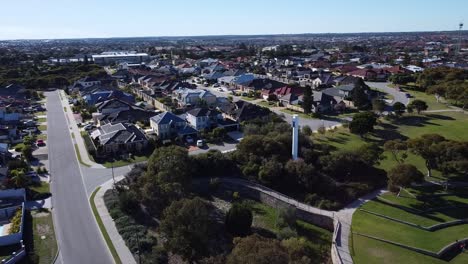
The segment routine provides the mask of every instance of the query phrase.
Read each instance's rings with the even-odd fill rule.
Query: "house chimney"
[[[292,134],[292,158],[293,160],[297,160],[298,158],[298,145],[299,127],[299,122],[298,115],[293,115],[292,122],[293,133]]]

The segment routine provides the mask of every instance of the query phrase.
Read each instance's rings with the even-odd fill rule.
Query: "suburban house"
[[[299,95],[303,93],[303,88],[301,87],[293,87],[286,86],[276,89],[262,90],[261,94],[264,100],[276,100],[288,94],[294,94]]]
[[[83,96],[83,99],[87,105],[94,105],[100,102],[109,100],[114,98],[123,101],[131,103],[135,103],[135,99],[134,96],[128,93],[126,93],[120,90],[100,90]]]
[[[134,152],[141,152],[148,144],[148,140],[143,132],[136,127],[135,125],[126,123],[117,123],[115,124],[109,123],[99,127],[90,134],[95,144],[98,156],[104,156],[114,154],[124,154]]]
[[[131,109],[132,105],[129,103],[125,101],[118,99],[113,98],[113,99],[102,101],[96,104],[97,111],[102,114],[105,115],[112,114],[110,113],[118,112]]]
[[[324,73],[320,72],[318,76],[314,79],[312,80],[312,84],[313,88],[322,88],[331,87],[334,83],[334,81],[333,74],[329,73]]]
[[[269,119],[271,111],[267,108],[252,104],[242,100],[232,103],[228,106],[221,109],[224,117],[232,120],[238,122],[255,119],[257,118],[264,119]]]
[[[210,129],[216,127],[218,124],[218,120],[223,119],[222,115],[219,111],[206,108],[196,108],[187,112],[186,115],[187,122],[194,128],[198,131],[205,129]]]
[[[196,135],[197,131],[193,128],[187,124],[186,120],[185,120],[178,116],[170,112],[165,112],[158,115],[151,117],[150,122],[151,127],[154,133],[162,140],[172,139],[176,137],[182,137],[190,135]]]
[[[269,79],[255,79],[243,87],[242,85],[240,90],[248,92],[252,91],[252,92],[264,90],[270,90],[280,88],[285,86],[286,84],[284,83]]]
[[[199,105],[201,102],[205,102],[207,106],[212,106],[216,105],[217,100],[215,95],[208,91],[207,90],[193,89],[182,88],[175,91],[174,92],[174,98],[177,100],[180,107],[191,107]]]
[[[83,87],[89,87],[95,85],[100,85],[101,83],[101,81],[96,78],[92,77],[83,77],[85,78],[80,79],[75,82],[75,84],[78,84]]]
[[[144,125],[149,125],[149,121],[151,117],[157,115],[157,112],[149,111],[137,108],[133,108],[128,110],[123,110],[116,112],[111,113],[107,115],[103,115],[98,118],[98,122],[101,126],[105,124],[112,123],[136,123],[138,122]]]

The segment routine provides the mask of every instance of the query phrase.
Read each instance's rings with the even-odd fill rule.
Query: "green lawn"
[[[57,242],[55,236],[54,227],[52,218],[52,214],[48,212],[32,212],[33,233],[34,241],[34,252],[38,257],[39,261],[37,262],[40,264],[48,264],[53,263],[57,253]],[[42,237],[46,237],[43,239]]]
[[[87,167],[90,167],[90,165],[83,162],[82,159],[79,149],[77,144],[74,144],[75,149],[79,162],[83,165]]]
[[[276,102],[271,102],[271,104],[267,101],[263,100],[257,103],[257,104],[268,108],[277,106]]]
[[[281,109],[280,111],[285,113],[293,115],[296,114],[300,117],[302,118],[311,119],[316,119],[314,118],[310,115],[304,113],[293,111],[289,109],[284,108],[286,109]]]
[[[241,99],[247,101],[252,101],[258,99],[258,98],[243,96],[241,96]]]
[[[113,162],[107,161],[109,162],[102,163],[103,166],[107,168],[111,168],[112,166],[116,167],[120,167],[130,165],[136,163],[147,161],[149,158],[149,156],[140,156],[132,155],[132,158],[125,160],[117,160]]]
[[[114,259],[115,263],[120,264],[122,263],[116,250],[109,235],[108,234],[106,229],[99,214],[96,206],[94,200],[96,194],[100,189],[102,187],[98,187],[92,194],[90,198],[90,202],[93,213],[100,230],[112,255]]]
[[[42,180],[38,185],[34,185],[28,188],[39,193],[50,193],[50,184],[46,182],[42,182]]]
[[[457,240],[465,238],[468,233],[468,224],[459,225],[445,228],[432,232],[424,230],[358,210],[353,214],[352,231],[427,250],[437,252],[447,245]],[[355,263],[444,263],[444,261],[433,258],[395,246],[353,234],[352,239],[352,250]],[[425,214],[417,214],[409,212],[375,199],[364,204],[361,208],[373,212],[426,227],[443,222],[468,218],[468,210],[462,207],[435,211]],[[409,193],[419,195],[445,192],[441,187],[430,187],[417,187],[404,190],[399,197],[391,193],[386,193],[381,196],[384,200],[412,209],[424,210],[449,205],[459,206],[468,204],[468,196],[466,196],[466,188],[462,189],[450,190],[452,194],[445,196],[433,196],[424,203]],[[460,254],[448,263],[466,263],[468,259],[468,254]]]
[[[37,137],[37,139],[47,140],[47,134],[39,134]]]
[[[402,117],[399,121],[392,123],[389,121],[381,120],[382,125],[375,126],[375,132],[366,136],[366,139],[362,139],[357,135],[351,134],[347,128],[340,128],[335,132],[331,132],[327,131],[325,135],[314,135],[313,140],[334,146],[338,150],[352,150],[357,148],[367,142],[374,142],[382,145],[386,140],[398,138],[405,139],[418,137],[425,134],[436,133],[453,140],[468,141],[468,133],[465,132],[468,125],[468,115],[456,112],[446,112],[442,113],[421,115],[409,115]],[[420,157],[409,153],[406,162],[414,165],[422,172],[426,171],[424,160]],[[385,170],[392,168],[397,164],[390,153],[384,152],[385,159],[382,160],[379,167]],[[442,177],[439,171],[433,170],[433,177]]]
[[[449,262],[427,256],[419,253],[386,243],[354,234],[353,237],[355,252],[352,256],[354,263],[359,264],[375,263],[384,264],[406,263],[417,264],[457,264],[468,263],[468,253],[461,254],[457,256]]]
[[[33,114],[36,116],[43,116],[47,114],[45,111],[40,111],[42,112],[37,112]]]
[[[430,95],[425,93],[426,92],[422,92],[410,90],[406,90],[404,91],[408,93],[412,96],[411,100],[419,99],[422,100],[426,102],[428,106],[428,110],[437,110],[448,109],[447,105],[437,101],[434,95]]]
[[[47,129],[47,125],[39,125],[38,128],[40,131],[46,131]]]
[[[48,120],[45,118],[38,118],[37,122],[40,123],[45,122]]]

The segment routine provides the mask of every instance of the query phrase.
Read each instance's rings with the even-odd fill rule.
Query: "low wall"
[[[326,215],[315,214],[307,211],[298,206],[292,205],[292,201],[289,203],[279,199],[269,194],[256,189],[245,185],[228,182],[222,182],[222,186],[226,189],[228,189],[239,192],[243,196],[256,200],[275,208],[291,208],[295,210],[297,218],[321,227],[330,231],[334,231],[333,217]]]

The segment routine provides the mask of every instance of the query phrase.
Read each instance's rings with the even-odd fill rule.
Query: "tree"
[[[389,171],[387,175],[388,179],[388,186],[391,191],[395,191],[398,189],[395,187],[404,188],[410,186],[414,182],[421,182],[424,180],[424,176],[414,165],[408,164],[399,164],[393,168]]]
[[[289,263],[289,258],[286,249],[282,246],[278,240],[265,238],[256,234],[243,238],[234,238],[234,248],[227,258],[227,264],[242,264],[246,263],[267,264],[285,264]]]
[[[25,170],[19,169],[15,170],[10,171],[10,178],[15,188],[23,188],[27,187],[28,183],[29,183],[29,179],[26,175],[24,171]]]
[[[374,127],[376,124],[376,118],[373,113],[369,112],[362,112],[354,115],[352,120],[349,125],[349,129],[351,133],[357,134],[363,137],[363,135],[373,131]]]
[[[311,130],[310,126],[306,125],[302,127],[302,133],[307,136],[311,136],[312,134],[312,128]]]
[[[308,114],[311,113],[311,109],[313,100],[312,90],[310,86],[306,86],[304,90],[304,92],[302,106],[304,110],[304,113]]]
[[[208,249],[207,244],[211,236],[212,222],[210,218],[210,206],[197,197],[191,200],[183,199],[172,203],[169,207],[165,209],[162,220],[160,224],[160,229],[167,240],[164,245],[167,249],[176,254],[180,255],[186,260],[193,261],[206,255]]]
[[[427,176],[430,177],[432,176],[432,170],[436,165],[436,159],[439,154],[439,149],[437,149],[436,145],[441,142],[445,141],[445,138],[437,134],[427,134],[417,138],[411,139],[407,141],[408,147],[412,153],[421,156],[425,160],[425,164],[427,169]]]
[[[394,139],[396,140],[390,140],[385,142],[384,145],[384,149],[387,151],[391,152],[393,157],[398,163],[401,163],[407,158],[406,151],[408,148],[407,144],[399,139]],[[400,155],[400,154],[401,152],[404,152]]]
[[[227,230],[232,234],[236,236],[244,236],[250,233],[253,217],[251,209],[247,206],[239,203],[234,203],[228,212],[226,216],[225,222]]]
[[[369,107],[369,98],[367,93],[370,89],[369,88],[360,77],[356,82],[355,84],[355,88],[353,90],[351,94],[351,98],[353,102],[355,107],[359,109],[365,109]]]
[[[380,99],[373,99],[372,102],[372,109],[376,112],[381,113],[385,110],[385,106],[386,106],[384,101]]]
[[[25,158],[25,159],[29,161],[32,160],[33,156],[32,154],[33,152],[32,146],[30,145],[25,145],[22,149],[22,154]]]
[[[397,116],[398,117],[402,115],[405,111],[406,110],[406,106],[403,103],[399,102],[395,102],[393,105],[393,110],[394,112]]]
[[[414,109],[416,110],[419,115],[421,111],[424,111],[428,109],[428,105],[424,101],[418,99],[411,101],[408,105],[408,109]]]

